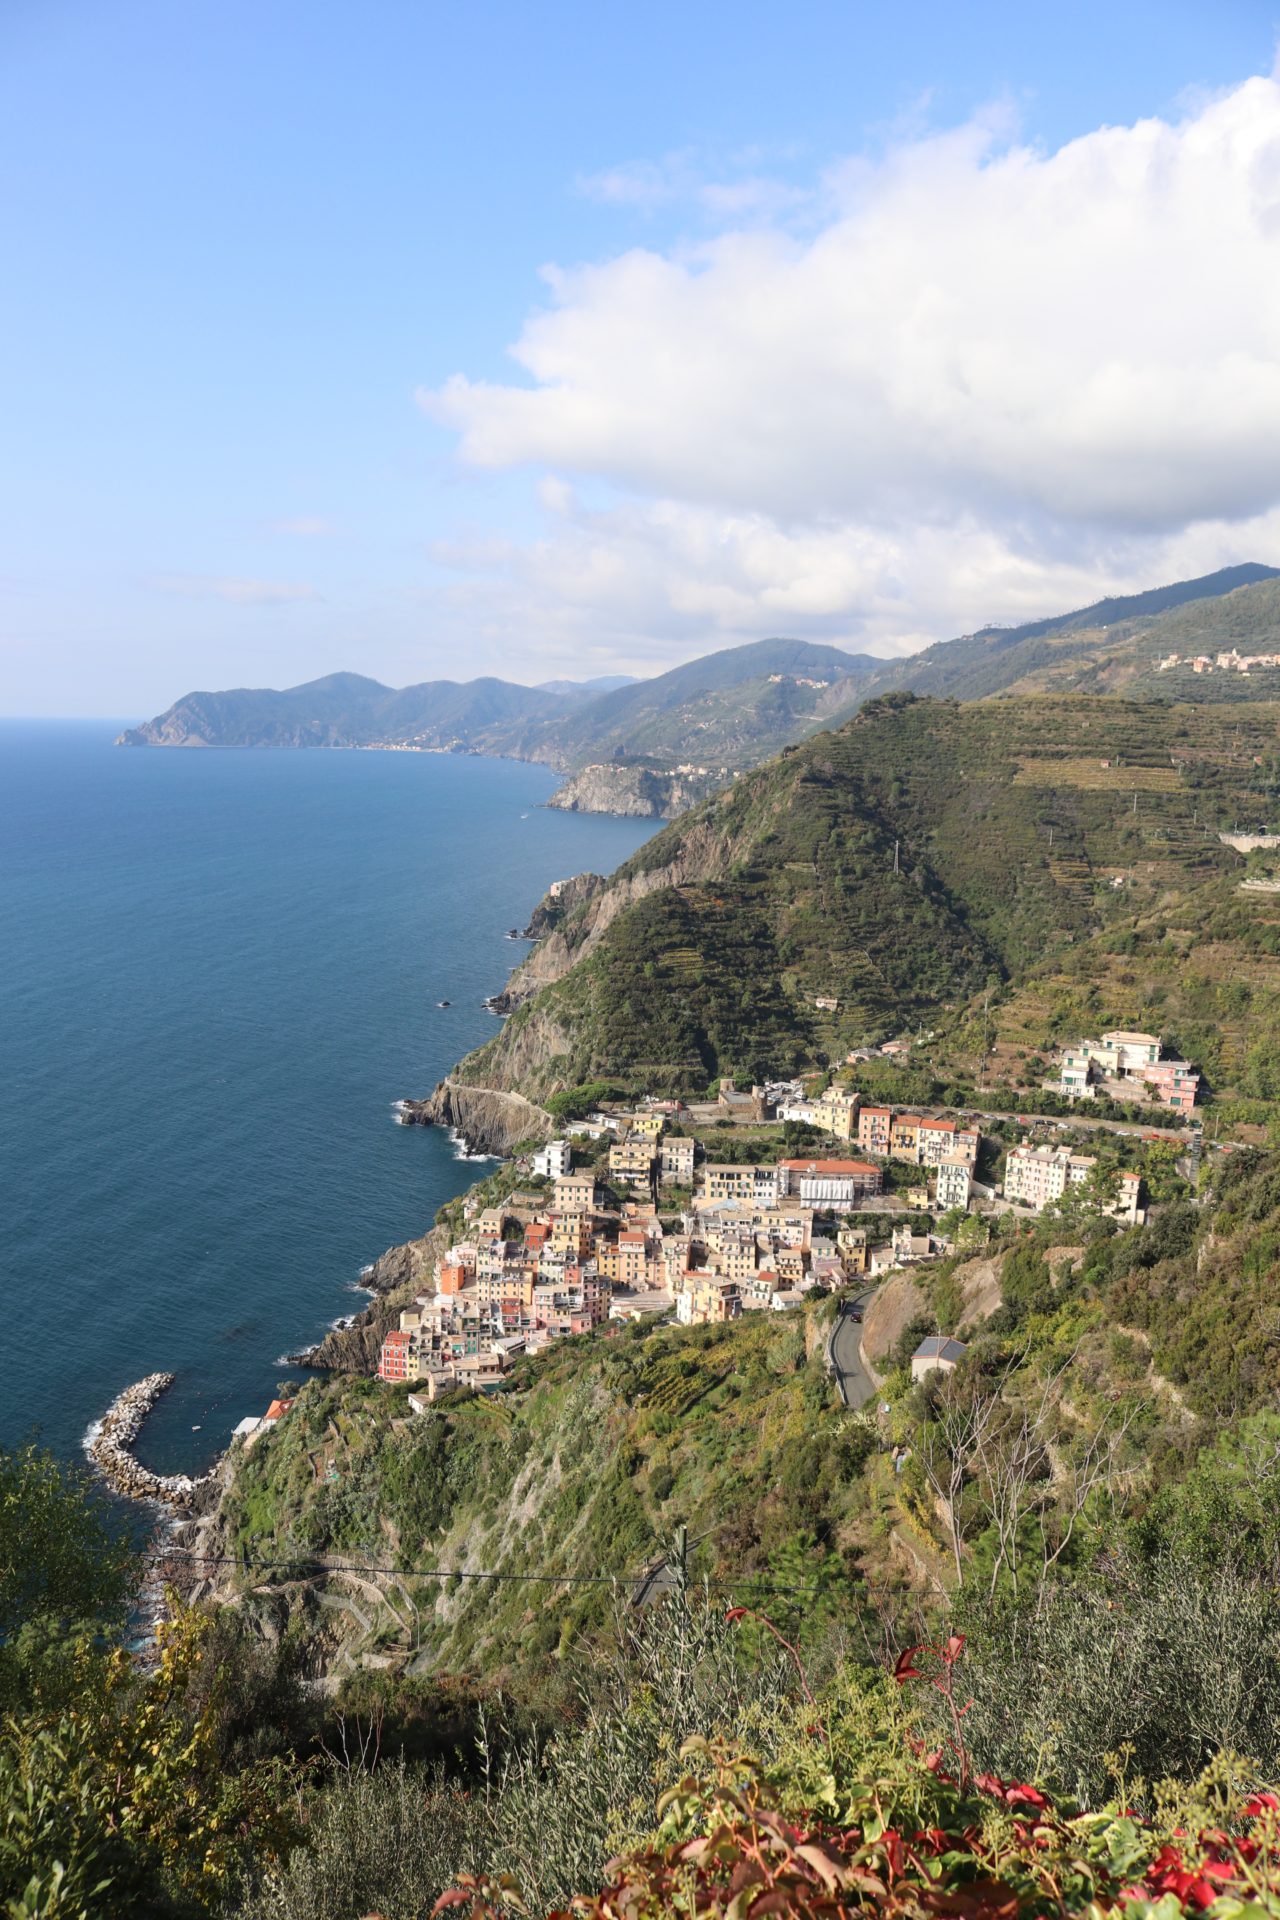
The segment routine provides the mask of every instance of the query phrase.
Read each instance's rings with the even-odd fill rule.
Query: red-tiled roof
[[[780,1164],[789,1171],[838,1175],[876,1175],[880,1170],[869,1163],[864,1163],[852,1160],[825,1159],[812,1161],[786,1160]]]

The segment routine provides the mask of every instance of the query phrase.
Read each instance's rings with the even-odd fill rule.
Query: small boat
[[[446,999],[437,1002],[438,1007],[443,1008],[449,1008],[452,1004],[450,1000]]]
[[[529,817],[528,813],[522,813],[520,817],[521,820],[527,820]]]
[[[191,1432],[197,1432],[202,1430],[200,1425],[192,1425]]]

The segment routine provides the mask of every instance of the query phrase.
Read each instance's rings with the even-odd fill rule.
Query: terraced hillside
[[[853,1608],[857,1568],[840,1526],[859,1498],[856,1474],[871,1448],[868,1436],[833,1413],[822,1358],[825,1331],[817,1302],[810,1312],[712,1329],[643,1331],[565,1340],[540,1358],[521,1363],[500,1396],[467,1396],[414,1417],[400,1392],[365,1378],[309,1383],[289,1420],[240,1458],[219,1522],[224,1550],[249,1562],[274,1562],[268,1613],[284,1598],[316,1634],[344,1647],[339,1665],[371,1655],[377,1660],[466,1673],[536,1663],[608,1619],[618,1597],[610,1581],[637,1577],[668,1552],[679,1520],[690,1529],[697,1577],[731,1575],[746,1599],[753,1579],[786,1582],[800,1564],[818,1596],[808,1606],[809,1625],[817,1628],[835,1602]],[[360,1556],[406,1569],[500,1569],[507,1582],[417,1579],[374,1587],[357,1572]],[[314,1563],[289,1576],[289,1557],[352,1566],[355,1572],[325,1576]],[[567,1576],[565,1587],[520,1584],[519,1576]]]
[[[1245,868],[1218,832],[1263,821],[1276,802],[1280,709],[1259,705],[1237,711],[1070,697],[965,705],[892,695],[870,705],[838,731],[813,737],[658,835],[559,925],[511,983],[512,1016],[497,1039],[463,1063],[460,1076],[482,1086],[517,1087],[537,1097],[602,1076],[689,1090],[729,1071],[746,1077],[837,1057],[850,1046],[936,1017],[988,985],[1022,977],[1054,955]]]
[[[1215,1128],[1240,1130],[1261,1141],[1266,1133],[1249,1134],[1250,1126],[1265,1129],[1280,1121],[1280,892],[1246,887],[1239,870],[1188,890],[1172,885],[1142,911],[1082,943],[1059,948],[999,998],[985,1020],[971,1016],[954,1036],[954,1069],[963,1078],[965,1055],[972,1064],[984,1025],[1004,1075],[1031,1085],[1041,1077],[1035,1069],[1019,1071],[1044,1048],[1116,1026],[1134,1025],[1163,1034],[1170,1049],[1196,1061],[1215,1100]]]

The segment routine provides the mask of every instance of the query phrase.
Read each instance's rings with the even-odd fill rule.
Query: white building
[[[554,1180],[572,1172],[572,1148],[568,1139],[558,1139],[550,1142],[533,1156],[533,1172],[535,1176]]]
[[[970,1164],[967,1159],[959,1156],[948,1156],[939,1161],[937,1167],[936,1204],[940,1212],[953,1209],[967,1210],[971,1194],[972,1180]]]
[[[779,1198],[798,1198],[803,1204],[819,1208],[853,1208],[861,1198],[876,1195],[881,1191],[883,1175],[880,1168],[870,1163],[839,1159],[808,1160],[782,1160],[777,1169]]]
[[[692,1139],[677,1137],[664,1137],[660,1145],[662,1179],[684,1186],[692,1186],[694,1174],[695,1143]]]
[[[1075,1154],[1066,1148],[1033,1148],[1025,1144],[1010,1151],[1007,1158],[1004,1182],[1005,1199],[1019,1202],[1039,1210],[1061,1199],[1069,1185],[1078,1185],[1086,1179],[1097,1163],[1093,1157]]]

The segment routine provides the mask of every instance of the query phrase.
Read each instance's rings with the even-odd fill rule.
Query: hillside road
[[[845,1408],[859,1410],[874,1394],[875,1388],[862,1363],[860,1350],[862,1311],[873,1296],[875,1289],[870,1289],[844,1304],[830,1338],[830,1353],[835,1381]]]

